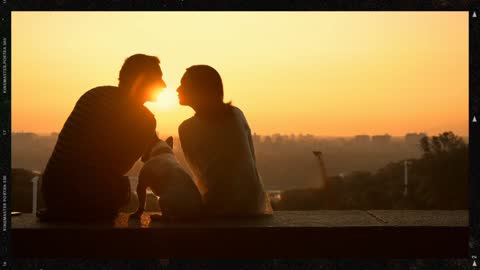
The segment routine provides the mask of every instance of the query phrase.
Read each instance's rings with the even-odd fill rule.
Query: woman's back
[[[187,161],[195,176],[196,181],[203,196],[206,208],[209,213],[215,215],[254,215],[271,213],[271,208],[264,191],[263,184],[256,167],[254,149],[251,138],[251,132],[247,122],[241,110],[235,107],[230,107],[229,112],[213,119],[197,115],[183,122],[179,129],[181,144]]]

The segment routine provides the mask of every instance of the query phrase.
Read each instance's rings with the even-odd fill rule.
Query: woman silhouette
[[[214,68],[206,65],[196,65],[187,69],[181,80],[181,84],[177,90],[180,104],[189,106],[195,111],[195,115],[182,123],[179,128],[179,134],[180,140],[186,160],[194,175],[195,179],[203,198],[206,214],[214,216],[240,216],[263,215],[272,213],[271,205],[264,191],[263,184],[256,167],[255,153],[249,126],[241,110],[230,103],[223,103],[223,84],[220,76]]]

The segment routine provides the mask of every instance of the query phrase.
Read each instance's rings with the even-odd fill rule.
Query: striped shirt
[[[152,113],[142,105],[133,103],[118,87],[108,86],[102,86],[90,90],[81,96],[65,123],[60,133],[53,152],[44,171],[42,179],[42,190],[48,207],[61,202],[57,198],[73,197],[80,198],[90,198],[92,193],[100,191],[104,193],[114,192],[115,181],[123,176],[141,156],[146,150],[148,144],[155,136],[156,121]]]

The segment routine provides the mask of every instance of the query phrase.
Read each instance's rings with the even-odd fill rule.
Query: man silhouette
[[[154,101],[161,89],[166,87],[157,57],[140,54],[136,54],[126,59],[120,71],[118,87],[104,86],[93,88],[81,96],[65,123],[59,135],[55,147],[42,176],[42,191],[47,209],[38,214],[41,219],[109,219],[114,218],[120,208],[130,200],[130,183],[125,175],[142,155],[156,136],[156,121],[153,115],[143,104],[148,101]]]

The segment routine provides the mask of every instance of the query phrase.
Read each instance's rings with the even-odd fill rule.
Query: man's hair
[[[143,72],[149,71],[156,67],[160,64],[160,60],[155,56],[151,56],[143,54],[136,54],[127,58],[124,63],[119,73],[119,88],[127,87],[126,88],[130,87],[133,83],[136,77]]]

